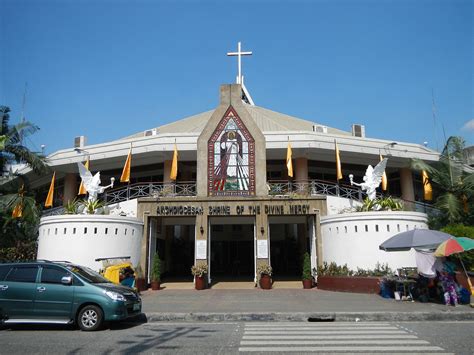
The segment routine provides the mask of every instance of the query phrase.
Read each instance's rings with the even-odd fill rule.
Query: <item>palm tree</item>
[[[35,256],[37,231],[39,219],[39,210],[33,197],[27,190],[27,177],[15,173],[18,178],[13,180],[9,175],[7,179],[0,179],[0,257],[10,259],[28,259]],[[16,125],[9,125],[9,108],[5,106],[0,106],[0,178],[8,174],[7,167],[16,163],[24,163],[36,173],[40,174],[46,172],[48,168],[44,157],[31,151],[21,143],[23,138],[36,132],[38,127],[29,122],[24,121]],[[17,214],[12,212],[17,209]]]
[[[30,151],[27,147],[22,144],[22,139],[36,132],[39,128],[28,121],[24,121],[15,125],[9,125],[9,115],[10,109],[5,106],[0,106],[0,117],[1,121],[0,132],[0,175],[4,175],[6,173],[5,169],[9,164],[24,162],[35,172],[40,174],[47,171],[47,166],[44,157],[37,153]]]
[[[474,169],[467,165],[463,154],[463,150],[465,143],[461,137],[452,136],[448,139],[437,163],[430,165],[418,159],[412,159],[412,168],[419,171],[424,170],[428,173],[430,180],[434,184],[433,189],[435,193],[435,206],[441,211],[444,218],[450,224],[466,222],[470,211],[472,214],[472,207],[474,199]]]

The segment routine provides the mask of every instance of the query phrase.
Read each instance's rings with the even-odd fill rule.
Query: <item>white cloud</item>
[[[472,120],[467,121],[462,128],[465,131],[474,131],[474,119],[470,119]]]

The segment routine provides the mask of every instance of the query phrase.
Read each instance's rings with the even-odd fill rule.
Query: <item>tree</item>
[[[0,180],[0,259],[30,259],[35,257],[37,232],[40,216],[40,212],[33,195],[28,192],[28,181],[25,176],[15,173],[16,179]],[[21,143],[24,138],[36,132],[38,127],[29,122],[25,121],[13,126],[9,124],[9,108],[5,106],[0,106],[0,177],[10,173],[6,171],[8,166],[17,163],[24,163],[36,173],[40,174],[46,172],[48,168],[44,157],[37,153],[31,151]]]
[[[465,157],[463,153],[463,149],[465,144],[464,140],[460,137],[453,136],[448,139],[437,163],[430,165],[418,159],[412,159],[412,168],[420,171],[425,169],[433,185],[435,205],[441,212],[441,225],[460,223],[468,224],[472,222],[474,195],[474,169],[470,167],[466,164]]]
[[[9,115],[10,109],[5,106],[0,106],[0,117],[1,121],[0,132],[0,174],[3,175],[8,164],[24,162],[35,172],[40,174],[46,172],[48,168],[44,157],[37,153],[30,151],[27,147],[22,144],[22,139],[36,132],[39,128],[28,121],[24,121],[15,125],[9,125]]]

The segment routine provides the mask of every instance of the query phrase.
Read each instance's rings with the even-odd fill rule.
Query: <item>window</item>
[[[375,225],[375,231],[378,232],[379,230],[379,226],[377,225]]]
[[[347,234],[347,226],[344,226],[345,233]]]
[[[368,232],[368,225],[365,225],[365,231]]]
[[[359,232],[358,231],[358,227],[356,226],[354,226],[355,230],[355,233]]]
[[[115,235],[119,234],[118,233],[118,228],[115,228]]]
[[[76,228],[73,228],[73,234],[76,234]]]
[[[108,234],[108,228],[105,228],[105,234]]]
[[[387,225],[387,232],[390,232],[390,227],[391,226]]]
[[[67,234],[67,228],[64,228],[64,233],[62,234]]]
[[[85,227],[84,230],[84,234],[87,234],[87,227]]]
[[[5,265],[0,265],[0,281],[3,281],[6,275],[7,275],[11,268],[11,266]]]
[[[57,284],[61,284],[61,281],[62,277],[71,275],[65,270],[57,267],[48,266],[44,266],[42,270],[41,277],[41,283]]]
[[[95,227],[94,230],[94,234],[97,234],[97,227]]]
[[[38,267],[36,266],[17,266],[19,267],[14,267],[7,276],[5,281],[26,282],[32,282],[32,283],[36,282],[36,279]]]

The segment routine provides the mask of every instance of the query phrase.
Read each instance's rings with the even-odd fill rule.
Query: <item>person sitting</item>
[[[123,274],[124,276],[120,283],[125,286],[132,287],[134,287],[135,283],[134,272],[131,268],[128,267],[123,270]]]
[[[451,304],[455,307],[458,303],[458,299],[456,289],[456,284],[452,275],[445,271],[444,271],[440,273],[439,279],[441,283],[443,291],[444,301],[445,305],[449,305]]]

